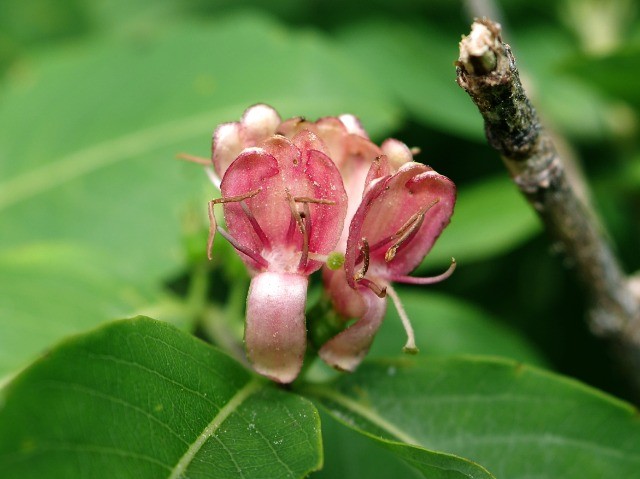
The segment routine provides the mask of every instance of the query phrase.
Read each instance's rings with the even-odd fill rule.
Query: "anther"
[[[309,250],[309,233],[307,225],[310,225],[310,212],[308,206],[305,202],[306,207],[305,211],[301,213],[298,209],[296,202],[296,198],[292,196],[286,187],[285,190],[292,217],[287,234],[288,241],[292,241],[295,228],[294,224],[297,225],[298,229],[302,235],[302,248],[300,260],[298,266],[298,270],[303,270],[307,265]],[[305,225],[305,218],[307,222]]]
[[[385,261],[388,262],[392,261],[395,257],[398,250],[401,246],[413,238],[423,224],[426,212],[430,210],[433,206],[439,202],[439,199],[436,199],[419,212],[411,216],[392,237],[396,240],[392,246],[385,252]]]
[[[380,287],[374,282],[370,280],[365,278],[361,278],[358,283],[368,288],[375,294],[380,298],[386,297],[387,287]]]
[[[370,256],[369,244],[366,238],[363,237],[361,241],[362,243],[360,250],[363,257],[363,266],[354,276],[354,280],[357,282],[363,280],[369,268]]]

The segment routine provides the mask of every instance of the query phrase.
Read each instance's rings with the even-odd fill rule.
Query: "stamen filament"
[[[298,268],[301,271],[305,269],[307,265],[309,249],[309,236],[307,228],[305,225],[304,221],[301,223],[302,227],[302,231],[303,239],[302,250]]]
[[[212,162],[211,159],[192,155],[185,153],[180,153],[176,155],[176,158],[182,160],[194,163],[205,166],[210,166]]]
[[[207,245],[207,256],[208,260],[212,260],[212,249],[214,241],[217,228],[217,222],[215,218],[214,209],[214,200],[208,201],[208,214],[210,225],[208,238]]]
[[[309,248],[309,242],[311,231],[312,224],[311,223],[311,218],[309,204],[305,202],[303,206],[304,212],[304,218],[302,220],[303,231],[302,232],[303,236],[302,253],[300,259],[298,268],[302,271],[306,268],[308,260]]]
[[[403,348],[403,352],[411,354],[415,354],[419,352],[415,342],[415,334],[412,325],[396,291],[391,285],[387,285],[387,291],[392,300],[400,318],[407,335],[407,342]]]
[[[379,241],[372,246],[369,251],[373,252],[385,246],[390,242],[400,238],[395,249],[396,251],[400,245],[412,238],[422,224],[422,222],[427,211],[440,201],[436,199],[420,211],[411,216],[395,233]],[[419,221],[419,225],[415,223]],[[408,230],[410,234],[406,234]]]
[[[256,234],[260,240],[264,248],[271,249],[271,245],[268,238],[262,229],[251,211],[244,201],[240,201],[240,204],[243,210],[254,230]]]
[[[314,261],[325,263],[329,260],[329,255],[325,255],[309,251],[308,255],[308,259]]]
[[[232,236],[220,226],[217,226],[217,231],[237,250],[254,260],[258,264],[262,267],[266,269],[269,265],[268,261],[264,258],[259,253],[252,249],[242,245]]]
[[[233,196],[223,197],[212,200],[215,204],[220,204],[234,202],[239,202],[251,198],[255,196],[261,192],[262,188],[260,188],[248,192],[243,194]]]
[[[309,234],[303,215],[307,218],[308,205],[305,213],[301,214],[298,210],[295,199],[290,193],[288,189],[285,189],[292,217],[299,230],[302,235],[303,239],[301,255],[298,267],[299,270],[303,270],[307,265],[309,249]],[[289,226],[289,229],[287,233],[287,237],[288,241],[293,241],[293,234],[294,230],[292,221]]]
[[[297,203],[303,203],[307,204],[309,203],[327,205],[335,205],[336,203],[335,201],[326,199],[319,199],[307,197],[293,197],[293,201]]]
[[[395,282],[406,283],[404,284],[427,285],[437,283],[446,279],[452,275],[456,268],[457,262],[453,257],[451,263],[448,269],[443,273],[439,275],[430,277],[424,277],[398,276],[394,276],[390,279]]]

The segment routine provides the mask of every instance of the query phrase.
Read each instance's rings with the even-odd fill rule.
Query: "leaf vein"
[[[217,413],[208,425],[204,429],[187,450],[171,471],[167,479],[177,479],[184,477],[183,474],[208,439],[217,431],[220,426],[231,414],[237,410],[244,401],[258,390],[262,383],[258,379],[254,378],[244,385]]]

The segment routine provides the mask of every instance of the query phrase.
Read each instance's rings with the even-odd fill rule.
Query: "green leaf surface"
[[[514,479],[531,478],[599,479],[604,478],[635,477],[640,468],[640,415],[633,407],[574,381],[513,362],[478,358],[403,360],[372,361],[362,366],[355,374],[342,376],[338,381],[329,385],[309,387],[309,394],[313,395],[338,419],[378,439],[382,445],[394,444],[395,453],[406,459],[418,455],[419,448],[401,447],[398,442],[417,445],[433,451],[459,455],[483,465],[497,477]],[[458,475],[442,471],[440,476],[425,473],[425,477],[483,477],[470,474]]]
[[[459,187],[457,201],[450,225],[446,228],[418,271],[423,270],[427,267],[441,267],[450,263],[452,256],[458,261],[459,266],[463,267],[465,263],[488,258],[504,253],[515,248],[539,232],[541,228],[538,218],[509,178],[505,175],[488,178],[473,185]]]
[[[8,250],[0,254],[0,356],[0,379],[16,371],[65,336],[87,330],[106,320],[138,314],[155,312],[163,319],[186,326],[186,308],[174,298],[156,287],[133,284],[112,268],[108,259],[89,250],[64,244],[43,243]]]
[[[395,95],[412,115],[432,127],[449,131],[475,139],[484,139],[481,117],[468,97],[456,84],[454,62],[458,57],[459,33],[444,34],[432,24],[414,24],[386,19],[366,20],[359,24],[351,25],[340,33],[339,40],[345,50],[350,53],[354,61],[367,68],[371,76]]]
[[[466,354],[501,356],[530,364],[543,366],[547,364],[541,355],[525,338],[490,314],[473,305],[456,298],[444,294],[428,291],[428,286],[414,288],[397,288],[398,294],[413,326],[416,337],[416,343],[420,350],[420,355],[437,356],[448,356]],[[400,355],[406,339],[406,334],[395,307],[390,302],[385,320],[374,341],[369,357],[392,357]]]
[[[199,167],[174,160],[175,154],[182,151],[208,157],[212,131],[219,122],[237,120],[247,106],[261,101],[273,104],[285,117],[302,114],[313,117],[350,111],[360,116],[373,135],[387,129],[397,121],[397,111],[377,83],[334,48],[327,38],[304,31],[287,31],[274,22],[254,14],[222,17],[208,23],[184,23],[151,25],[119,36],[105,36],[48,51],[25,60],[20,75],[13,75],[5,86],[0,105],[0,238],[0,249],[33,242],[52,241],[85,244],[111,255],[112,261],[131,277],[145,281],[172,273],[182,262],[181,219],[194,204],[206,218],[206,200],[215,193]]]
[[[143,318],[116,322],[63,343],[19,376],[6,388],[0,412],[0,468],[3,478],[170,478],[292,478],[303,477],[320,466],[322,459],[318,413],[313,405],[304,398],[285,392],[255,376],[224,354],[165,323]]]
[[[640,75],[640,40],[634,44],[628,45],[609,54],[597,56],[584,56],[576,58],[564,65],[567,71],[594,85],[612,97],[624,100],[635,106],[640,106],[640,92],[637,86]]]

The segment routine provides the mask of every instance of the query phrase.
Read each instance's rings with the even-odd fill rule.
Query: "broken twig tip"
[[[478,75],[485,75],[490,73],[496,69],[497,65],[497,59],[496,50],[501,41],[500,36],[501,28],[499,24],[485,18],[478,20],[477,18],[472,25],[470,34],[462,37],[459,45],[460,49],[460,55],[457,64],[469,74]]]

